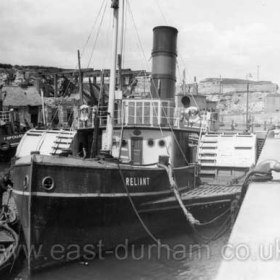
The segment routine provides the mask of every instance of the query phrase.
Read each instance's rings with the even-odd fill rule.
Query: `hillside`
[[[222,78],[224,79],[214,78],[208,78],[203,80],[198,83],[187,84],[185,91],[190,93],[206,95],[208,100],[217,102],[217,106],[221,114],[243,114],[246,112],[247,94],[247,89],[248,91],[249,111],[253,113],[260,113],[265,111],[265,107],[268,103],[267,102],[267,96],[274,95],[278,96],[278,85],[270,81],[249,81],[242,79]],[[177,87],[177,91],[179,92],[183,90],[182,85]]]
[[[49,67],[33,65],[27,66],[13,65],[0,63],[0,85],[24,86],[30,86],[35,84],[35,79],[40,79],[44,84],[49,85],[53,85],[54,81],[53,74],[56,73],[62,73],[65,71],[70,71],[70,69],[66,69],[54,67]]]
[[[247,91],[248,81],[243,79],[223,78],[207,78],[198,83],[186,84],[186,92],[204,94],[210,101],[216,101],[221,114],[243,114],[246,110]],[[46,96],[52,96],[54,91],[54,74],[58,74],[60,78],[65,76],[74,84],[78,87],[78,75],[72,76],[76,69],[67,69],[34,65],[24,66],[6,64],[0,63],[0,85],[8,85],[25,87],[35,85],[39,82],[42,89],[43,87]],[[253,113],[260,113],[265,111],[265,104],[267,104],[267,96],[273,94],[277,95],[278,85],[270,81],[255,81],[249,80],[249,110]],[[150,89],[149,73],[134,71],[128,69],[123,71],[129,76],[131,81],[136,78],[138,82],[136,87],[133,89],[136,94],[146,93],[147,97]],[[85,77],[92,75],[96,75],[99,70],[85,69]],[[177,84],[177,92],[182,91],[182,85]],[[105,76],[109,76],[109,70],[106,70]],[[87,78],[84,82],[88,82]]]
[[[248,83],[249,83],[249,90],[253,92],[264,92],[275,93],[278,89],[278,85],[270,81],[258,81],[239,79],[235,79],[225,78],[221,79],[215,78],[209,78],[201,81],[198,85],[198,89],[199,93],[208,95],[209,94],[221,94],[239,92],[246,92]]]

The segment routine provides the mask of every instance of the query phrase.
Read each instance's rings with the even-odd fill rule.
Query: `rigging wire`
[[[143,228],[146,232],[151,238],[153,241],[159,245],[160,245],[160,239],[156,238],[152,232],[149,229],[143,220],[138,211],[131,197],[128,189],[125,183],[125,181],[124,177],[123,172],[121,169],[119,162],[117,163],[120,175],[121,176],[122,184],[124,188],[130,203],[132,207],[134,212],[137,217]]]
[[[89,42],[97,23],[101,15],[102,13],[102,15],[98,28],[94,43],[93,48],[92,47],[90,58],[87,67],[88,69],[91,62],[94,52],[100,32],[100,30],[104,17],[105,12],[108,4],[106,0],[103,0],[101,4],[96,17],[93,25],[92,26],[90,34],[89,34],[85,43],[82,49],[81,56],[83,56],[87,45]],[[71,84],[71,80],[70,79],[67,85],[62,94],[62,96],[64,96],[68,90]],[[58,114],[58,109],[57,107],[56,111],[50,120],[52,123]],[[78,63],[75,68],[73,73],[79,72],[78,71]],[[70,130],[73,128],[74,122],[73,122],[71,127]],[[62,104],[62,100],[60,100],[59,104]],[[73,114],[74,114],[74,112],[70,113]],[[70,115],[69,118],[71,117]],[[102,11],[103,9],[103,13]]]
[[[205,236],[199,235],[201,239],[207,240],[207,242],[208,242],[219,236],[223,233],[229,228],[225,226],[227,222],[228,224],[228,220],[227,218],[223,224],[222,229],[218,229],[220,230],[216,232],[210,238]],[[134,27],[135,28],[140,47],[142,51],[143,56],[147,64],[147,61],[140,38],[134,19],[130,6],[128,4],[129,12],[130,12]],[[166,110],[164,109],[163,111],[168,121],[169,126],[173,133],[175,141],[179,148],[187,163],[188,163],[184,153],[183,152],[181,147],[178,142],[173,129],[171,125],[170,126],[170,121],[167,117]],[[225,215],[228,211],[227,209],[227,211],[223,213],[218,217],[214,218],[213,220],[203,224],[203,225],[207,225],[216,221],[221,217]],[[144,227],[146,231],[148,230],[142,220],[140,220],[141,217],[138,217]],[[151,232],[148,232],[150,236],[157,242],[157,240],[153,235],[151,236]],[[201,136],[202,132],[202,128],[201,126],[199,134],[199,139]],[[198,104],[197,104],[195,99],[192,94],[191,94],[197,106],[198,108]],[[161,126],[159,126],[162,134],[163,134],[163,132]],[[156,92],[159,98],[159,94],[157,90]],[[198,234],[197,230],[194,230],[196,234]],[[123,133],[122,131],[121,136],[122,138]],[[154,83],[153,79],[151,83]],[[135,204],[133,205],[135,209]],[[168,151],[167,149],[167,153],[169,154]],[[128,190],[127,191],[127,192],[129,196]],[[137,209],[133,210],[137,211]]]
[[[143,56],[147,66],[148,66],[148,61],[145,54],[141,40],[139,34],[134,18],[131,7],[130,6],[128,1],[128,10],[129,10],[136,33],[142,53]],[[169,118],[168,119],[166,111],[163,107],[163,112],[170,128],[172,132],[173,138],[183,157],[186,163],[188,164],[188,161],[183,151],[181,146],[178,141],[177,137],[175,135],[173,127],[171,126]],[[161,133],[164,137],[164,134],[161,126],[159,126]],[[154,106],[154,104],[152,104],[155,115],[156,115],[156,109]],[[154,87],[156,88],[156,86],[153,80],[151,78],[151,81]],[[166,146],[167,154],[170,155],[169,151],[168,150]],[[158,91],[156,91],[158,96],[160,99]],[[151,93],[150,91],[150,96],[152,99]]]
[[[155,0],[155,1],[157,5],[161,15],[163,18],[165,23],[167,24],[167,22],[166,18],[163,13],[160,5],[158,1],[159,0]],[[176,62],[178,74],[179,76],[179,80],[182,80],[180,68],[178,61]],[[180,52],[178,52],[179,59],[181,60],[184,67],[186,69],[184,61]],[[194,98],[192,93],[190,91],[190,93],[197,108],[200,109],[199,106],[196,101],[195,98]]]
[[[101,4],[94,22],[94,24],[93,24],[90,32],[83,47],[82,48],[81,55],[82,57],[84,53],[87,45],[89,43],[90,39],[92,36],[94,30],[96,26],[96,24],[101,14],[102,8],[103,10],[103,15],[104,15],[107,4],[106,0],[103,0]],[[69,82],[64,90],[64,92],[62,93],[63,97],[69,88],[71,82]],[[78,65],[76,65],[74,72],[74,73],[78,71]],[[56,116],[57,115],[53,115],[51,122]],[[96,46],[96,41],[97,39],[96,37],[95,44]],[[106,3],[105,7],[104,9],[104,5]],[[95,36],[98,37],[98,36],[99,35]],[[100,31],[99,29],[98,32]],[[92,59],[92,54],[91,57]],[[89,66],[90,62],[88,65]],[[62,100],[60,103],[61,104]]]
[[[106,2],[106,4],[103,10],[103,11],[100,23],[99,24],[96,36],[92,49],[90,56],[89,63],[88,61],[87,68],[88,68],[91,62],[96,46],[97,42],[100,32],[102,23],[103,23],[105,12],[106,11],[108,2]]]
[[[88,44],[91,37],[95,28],[97,21],[100,15],[105,2],[105,0],[103,0],[98,11],[97,16],[93,24],[89,35],[88,36],[88,37],[83,47],[81,52],[81,56],[83,56],[83,54],[87,45]]]
[[[160,243],[159,239],[156,238],[148,228],[141,217],[137,210],[133,201],[126,186],[124,178],[123,173],[119,165],[119,161],[118,164],[118,166],[123,183],[123,185],[124,187],[130,202],[135,213],[143,227],[150,237],[158,244],[160,244]],[[174,137],[175,138],[179,148],[180,148],[184,156],[184,154],[182,151],[181,147],[178,142],[172,127],[171,126],[169,119],[168,122],[168,123],[173,133]],[[140,47],[142,50],[147,64],[147,60],[144,53],[142,44],[139,37],[138,30],[136,29],[138,38],[140,43]],[[100,26],[103,21],[104,15],[107,5],[106,6],[103,11],[102,18],[99,27],[100,28]],[[95,44],[96,46],[96,42],[99,35],[100,29],[99,29],[96,37]],[[90,60],[92,59],[94,48],[92,51]],[[166,117],[168,119],[167,116],[165,109],[163,110]],[[161,126],[160,127],[161,132],[163,135],[163,132]],[[123,123],[122,125],[122,135],[123,133]],[[134,20],[133,18],[133,21],[136,28],[136,26]],[[157,93],[159,96],[158,92]]]
[[[165,23],[167,24],[167,20],[163,13],[160,5],[157,0],[155,0],[156,4],[158,7],[160,13]]]
[[[134,18],[131,7],[129,3],[129,1],[127,1],[127,5],[129,13],[130,13],[134,28],[135,28],[136,33],[139,45],[141,49],[142,53],[142,54],[147,65],[148,65],[147,61],[148,61],[145,54],[144,50],[139,34]]]
[[[105,36],[103,36],[104,38],[104,43],[105,45],[109,45],[111,33],[111,30],[110,30],[113,24],[113,15],[111,13],[107,13],[106,16],[106,21],[105,19],[106,25],[105,30],[106,28]],[[103,61],[102,69],[103,69],[107,68],[104,66],[111,63],[109,63],[112,59],[112,54],[110,51],[108,56],[107,54]]]
[[[128,189],[125,183],[124,176],[119,164],[121,153],[122,140],[124,131],[124,124],[122,121],[121,133],[120,140],[120,144],[118,166],[120,175],[122,180],[122,184],[125,189],[126,192],[130,203],[132,207],[134,212],[142,226],[148,235],[156,244],[160,245],[160,239],[156,238],[146,225],[139,213],[131,197]],[[140,48],[141,48],[144,59],[144,61],[148,64],[140,38],[137,27],[136,26],[132,12],[129,2],[130,1],[125,1],[127,2],[126,9],[126,14],[128,10],[129,11],[133,22],[134,27],[136,31],[137,36],[139,43]],[[125,20],[125,31],[126,29],[126,23],[127,21]],[[163,133],[161,127],[160,128],[162,135]],[[128,17],[126,15],[125,19],[126,19]],[[126,31],[125,33],[124,31],[125,35],[123,36],[126,36]],[[125,47],[127,45],[124,45],[124,49]]]
[[[135,214],[141,225],[150,238],[159,246],[161,246],[161,240],[154,235],[148,227],[143,219],[140,214],[135,204],[125,183],[123,172],[118,161],[117,164],[120,176],[122,181],[122,185],[126,193],[129,200],[129,202]],[[193,240],[199,243],[198,244],[202,243],[200,242],[208,243],[217,239],[223,235],[229,228],[227,224],[231,218],[232,217],[227,217],[229,218],[226,218],[221,227],[211,235],[211,237],[206,236],[202,235],[194,228],[192,228],[194,233],[197,235],[192,237],[195,239]],[[210,223],[216,222],[219,218],[226,214],[224,212],[223,214],[218,216],[209,222]],[[187,253],[186,251],[186,254],[184,258],[185,259],[194,252],[192,252]],[[167,250],[170,252],[175,252],[174,250],[167,246]],[[199,237],[200,241],[198,242],[197,240],[197,236]]]

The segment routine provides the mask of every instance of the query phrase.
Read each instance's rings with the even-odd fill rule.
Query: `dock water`
[[[165,280],[173,279],[182,280],[186,279],[195,280],[210,280],[215,279],[221,260],[220,250],[228,240],[228,233],[217,240],[206,244],[202,244],[200,249],[199,245],[194,246],[194,240],[188,233],[180,232],[166,232],[160,236],[163,247],[158,250],[157,246],[149,239],[142,240],[133,246],[126,247],[126,245],[113,253],[109,251],[102,256],[104,259],[98,258],[88,262],[76,262],[34,273],[31,278],[33,280],[47,280],[51,279],[56,280],[89,280],[93,279],[102,280],[114,280],[119,279],[128,280],[132,279],[139,280],[148,280],[152,279]],[[3,280],[23,280],[27,279],[27,268],[23,266],[12,275]],[[210,235],[217,229],[214,228],[203,231],[203,235]],[[186,259],[182,252],[182,248],[186,248],[190,254]],[[173,250],[168,253],[168,249]]]
[[[123,243],[117,249],[103,252],[101,256],[97,256],[93,260],[87,261],[76,261],[58,267],[54,267],[37,272],[35,272],[29,279],[27,273],[27,264],[26,259],[22,258],[16,265],[11,274],[6,275],[4,280],[24,280],[31,279],[40,280],[55,279],[59,280],[78,279],[86,280],[95,279],[128,279],[144,280],[155,279],[176,279],[180,280],[187,279],[193,279],[210,280],[215,279],[220,264],[222,259],[221,254],[222,247],[228,242],[229,230],[218,239],[206,243],[197,241],[197,236],[193,235],[187,230],[185,224],[176,230],[170,229],[154,237],[161,239],[161,246],[158,246],[150,237],[130,245]],[[211,237],[220,227],[216,225],[198,230],[201,235]]]
[[[160,238],[163,245],[162,249],[158,249],[155,243],[149,238],[140,241],[132,246],[123,243],[123,247],[114,253],[110,251],[104,253],[104,259],[97,257],[93,260],[86,262],[75,262],[41,271],[33,274],[31,279],[40,280],[55,279],[59,280],[78,279],[86,280],[95,279],[137,279],[141,280],[156,279],[193,279],[210,280],[215,278],[221,261],[220,249],[227,243],[228,237],[228,233],[217,240],[209,243],[198,245],[190,234],[185,229],[175,232],[172,229],[156,237]],[[23,280],[28,279],[26,260],[22,259],[15,266],[11,274],[1,275],[1,280]],[[201,233],[207,236],[211,236],[217,229],[214,227],[201,230]],[[9,168],[8,164],[4,164],[0,167],[5,171]],[[188,255],[182,252],[182,250],[188,251]]]

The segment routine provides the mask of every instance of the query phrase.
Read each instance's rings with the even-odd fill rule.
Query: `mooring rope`
[[[199,226],[208,226],[215,223],[216,222],[222,217],[230,211],[230,208],[225,211],[221,214],[211,220],[204,223],[202,223],[193,216],[191,212],[187,209],[183,202],[176,182],[174,178],[173,169],[171,165],[166,166],[162,164],[158,164],[158,166],[164,168],[167,173],[169,179],[170,185],[171,190],[172,190],[177,201],[192,229],[195,234],[204,242],[208,243],[218,238],[224,234],[230,227],[229,221],[231,221],[231,215],[229,215],[222,224],[220,228],[211,236],[210,237],[202,235],[197,229],[196,227]]]
[[[142,218],[134,202],[126,185],[125,182],[123,174],[118,162],[118,167],[123,184],[122,184],[127,194],[128,199],[131,205],[134,212],[143,228],[151,239],[159,246],[161,246],[161,240],[154,235],[148,227]],[[182,259],[187,259],[193,252],[193,251],[191,252],[186,252],[185,257]],[[167,250],[170,252],[176,253],[175,252],[172,248],[167,247]],[[196,248],[197,251],[200,248]],[[216,237],[216,232],[215,235]]]
[[[190,224],[191,226],[200,224],[200,222],[196,219],[193,216],[188,210],[185,206],[181,198],[177,185],[173,176],[173,170],[171,166],[172,165],[165,166],[167,165],[161,164],[159,162],[158,166],[164,168],[166,171],[169,179],[170,185],[170,187],[174,194],[186,218]]]

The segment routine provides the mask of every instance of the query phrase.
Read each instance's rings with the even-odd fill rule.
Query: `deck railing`
[[[213,120],[207,118],[207,114],[202,112],[194,122],[190,119],[185,119],[182,113],[184,108],[176,108],[173,101],[168,100],[134,99],[125,99],[115,106],[114,121],[115,125],[133,126],[162,127],[185,128],[190,127],[197,128],[201,128],[206,131],[210,127]],[[95,117],[98,112],[100,126],[106,126],[108,116],[106,107],[89,107],[84,105],[79,109],[78,128],[91,128],[95,126]]]

